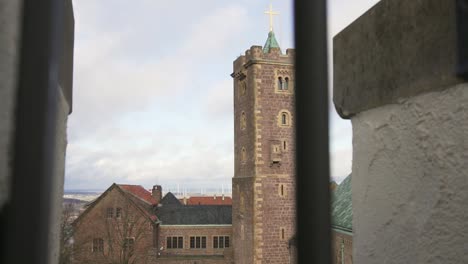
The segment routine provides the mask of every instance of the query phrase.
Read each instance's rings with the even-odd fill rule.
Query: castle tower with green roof
[[[294,49],[286,49],[286,55],[282,53],[271,26],[265,46],[253,46],[235,60],[232,74],[234,90],[234,134],[235,170],[232,182],[233,194],[233,235],[234,263],[240,264],[265,263],[289,263],[291,257],[290,240],[295,234],[295,138],[294,123],[295,119],[294,106]]]

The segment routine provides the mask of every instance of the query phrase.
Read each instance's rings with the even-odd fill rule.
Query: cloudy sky
[[[252,45],[263,45],[269,32],[268,18],[263,12],[268,8],[269,0],[254,1],[250,0],[227,1],[223,0],[73,0],[76,32],[75,41],[74,110],[69,119],[65,189],[105,189],[114,182],[120,183],[141,184],[147,188],[157,183],[167,186],[217,187],[230,186],[233,173],[233,117],[232,80],[230,76],[233,60]],[[349,121],[340,120],[332,108],[330,112],[331,124],[331,170],[333,179],[340,181],[351,172],[351,127]],[[329,39],[375,4],[379,0],[329,0]],[[275,20],[275,32],[283,50],[293,46],[292,2],[288,0],[272,0],[274,9],[282,14]]]

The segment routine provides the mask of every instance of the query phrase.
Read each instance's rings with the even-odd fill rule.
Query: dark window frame
[[[207,236],[190,236],[190,249],[206,249],[207,247]]]

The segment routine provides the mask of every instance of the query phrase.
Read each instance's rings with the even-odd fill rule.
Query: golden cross
[[[270,25],[270,31],[273,31],[273,16],[275,15],[279,15],[279,13],[278,12],[274,12],[272,8],[272,4],[270,4],[270,10],[264,12],[264,13],[269,15]]]

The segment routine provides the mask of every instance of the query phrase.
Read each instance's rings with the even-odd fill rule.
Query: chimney
[[[152,189],[152,196],[156,201],[159,204],[162,198],[162,187],[159,185],[154,185]]]
[[[224,202],[225,199],[224,192],[222,195],[222,199]]]

